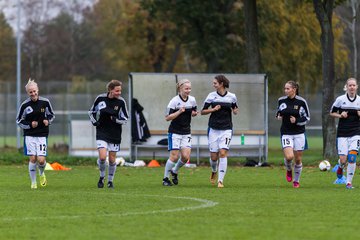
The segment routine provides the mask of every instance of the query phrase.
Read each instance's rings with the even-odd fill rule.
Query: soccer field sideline
[[[282,167],[260,168],[229,167],[225,182],[225,189],[219,189],[209,183],[209,175],[210,171],[208,167],[200,167],[192,169],[180,169],[180,185],[171,187],[161,187],[163,168],[130,168],[120,167],[114,180],[115,190],[96,188],[98,172],[95,166],[76,166],[70,171],[47,171],[48,187],[31,190],[27,173],[27,166],[3,166],[0,170],[3,179],[0,183],[0,202],[2,209],[0,216],[1,230],[0,239],[27,239],[41,232],[42,238],[61,239],[96,239],[100,238],[143,239],[275,239],[336,239],[345,238],[354,239],[360,232],[355,221],[348,222],[348,214],[338,214],[339,204],[343,213],[351,213],[353,219],[357,219],[360,212],[357,204],[340,204],[346,199],[357,199],[360,194],[358,187],[351,191],[345,189],[344,185],[332,185],[335,175],[331,172],[321,172],[316,168],[305,167],[300,189],[293,189],[291,184],[285,181],[285,171]],[[359,181],[356,175],[353,182],[356,188]]]

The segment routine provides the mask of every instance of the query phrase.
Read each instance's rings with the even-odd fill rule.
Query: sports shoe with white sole
[[[37,189],[37,183],[32,183],[31,185],[31,189]]]
[[[224,188],[224,184],[220,181],[218,183],[218,188]]]
[[[40,185],[41,187],[45,187],[47,184],[47,180],[44,172],[43,175],[40,176]]]

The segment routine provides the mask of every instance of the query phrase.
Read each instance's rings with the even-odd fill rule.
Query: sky
[[[25,29],[30,18],[36,18],[37,20],[44,21],[51,19],[55,17],[60,13],[61,7],[56,5],[60,5],[68,11],[70,11],[77,3],[80,7],[80,9],[93,6],[98,0],[0,0],[0,9],[4,14],[9,24],[13,29],[15,34],[17,33],[17,23],[18,19],[17,12],[17,2],[19,1],[21,6],[20,11],[21,11],[20,18],[20,25],[21,31]],[[25,4],[30,4],[30,7],[33,8],[32,16],[29,16],[24,9]],[[75,13],[74,16],[75,20],[81,21],[81,14]]]

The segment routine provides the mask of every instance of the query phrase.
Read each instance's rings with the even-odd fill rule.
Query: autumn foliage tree
[[[319,25],[313,23],[317,21],[311,4],[301,1],[278,1],[274,4],[267,1],[263,0],[258,2],[260,40],[262,60],[264,70],[268,72],[271,78],[270,85],[270,91],[274,93],[278,92],[281,93],[283,84],[288,80],[294,80],[300,83],[302,92],[314,93],[323,87],[322,76],[322,53],[320,41],[321,30]],[[348,51],[341,41],[343,30],[338,18],[334,17],[334,24],[337,28],[334,31],[334,49],[336,54],[334,59],[337,67],[339,76],[343,73],[348,63],[347,58]]]

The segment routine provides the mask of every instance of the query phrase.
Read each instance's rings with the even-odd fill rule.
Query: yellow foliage
[[[322,84],[322,67],[321,62],[322,56],[320,40],[321,29],[314,12],[312,4],[301,1],[291,1],[275,0],[271,1],[263,0],[259,0],[258,3],[259,14],[258,18],[259,22],[259,30],[261,34],[262,44],[260,49],[262,58],[263,68],[270,72],[271,80],[269,85],[271,90],[275,92],[277,87],[279,92],[283,90],[277,86],[283,86],[283,83],[291,79],[299,82],[303,89],[307,91],[315,91],[321,88]],[[342,74],[348,62],[347,55],[348,51],[341,41],[344,28],[340,23],[337,17],[333,17],[333,25],[335,52],[335,62],[338,76]]]

